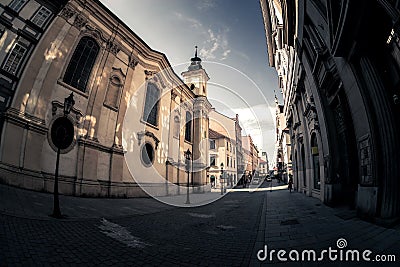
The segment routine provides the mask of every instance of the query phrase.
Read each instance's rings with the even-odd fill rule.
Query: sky
[[[243,130],[242,135],[250,134],[259,150],[267,152],[271,160],[275,144],[274,123],[272,115],[275,111],[275,104],[274,99],[278,84],[276,71],[269,67],[265,33],[259,0],[206,0],[200,1],[184,0],[102,0],[100,1],[113,12],[153,49],[161,52],[166,55],[174,70],[180,76],[181,72],[186,71],[189,64],[190,58],[194,56],[194,46],[198,46],[199,56],[202,60],[202,65],[210,77],[208,84],[208,98],[217,111],[233,118],[237,112]]]

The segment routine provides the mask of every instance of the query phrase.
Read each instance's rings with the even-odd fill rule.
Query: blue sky
[[[251,134],[255,142],[260,149],[267,152],[272,158],[275,139],[271,108],[274,108],[274,91],[277,87],[277,76],[275,70],[269,67],[266,41],[259,0],[206,0],[200,1],[180,0],[102,0],[100,1],[119,17],[153,49],[164,52],[178,75],[187,68],[189,60],[193,57],[195,44],[199,47],[199,55],[203,61],[203,66],[210,77],[208,92],[210,101],[220,112],[233,117],[235,113],[239,114],[244,134]]]

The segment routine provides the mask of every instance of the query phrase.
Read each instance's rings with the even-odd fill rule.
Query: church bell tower
[[[188,68],[188,71],[182,73],[182,75],[184,79],[185,84],[193,91],[196,96],[202,96],[207,97],[207,83],[209,79],[209,77],[205,70],[203,68],[201,64],[202,59],[198,57],[197,52],[197,46],[195,46],[195,56],[191,59],[191,63]]]
[[[209,113],[212,107],[207,98],[207,84],[209,77],[201,64],[201,60],[197,54],[197,45],[195,48],[195,56],[191,59],[191,63],[188,68],[188,70],[182,73],[185,83],[195,95],[193,102],[193,145],[192,149],[193,161],[193,179],[195,187],[194,191],[204,192],[206,184],[210,183],[207,181],[206,170],[209,165],[208,159],[209,157],[209,143],[208,139],[209,125]]]

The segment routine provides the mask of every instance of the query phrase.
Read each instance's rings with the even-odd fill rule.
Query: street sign
[[[57,148],[61,149],[65,149],[69,147],[72,143],[74,138],[74,126],[72,122],[66,117],[58,117],[53,123],[51,129],[51,139],[53,143]]]

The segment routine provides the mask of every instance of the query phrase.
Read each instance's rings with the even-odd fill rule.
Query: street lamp
[[[223,190],[224,192],[223,187],[223,177],[224,169],[223,171],[224,167],[224,164],[222,163],[220,164],[221,174],[220,180],[221,188],[221,195],[223,195]]]
[[[52,131],[52,138],[53,142],[57,148],[56,166],[55,173],[54,187],[53,194],[54,195],[53,202],[53,212],[51,216],[55,218],[63,218],[60,210],[59,200],[58,185],[59,161],[60,157],[60,152],[61,148],[65,149],[67,147],[72,143],[73,130],[73,126],[71,122],[67,117],[67,116],[71,111],[75,103],[73,96],[73,92],[64,100],[64,104],[63,111],[64,117],[59,118],[54,121],[51,131]]]
[[[185,152],[184,151],[185,159],[185,166],[187,173],[187,196],[185,205],[186,204],[190,204],[189,193],[189,175],[191,159],[191,153],[189,149]]]

